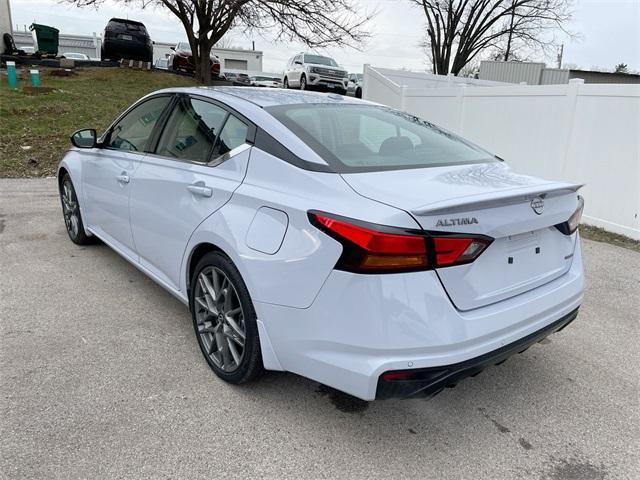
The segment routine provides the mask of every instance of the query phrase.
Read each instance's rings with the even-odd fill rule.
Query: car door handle
[[[119,183],[127,184],[130,182],[130,178],[128,175],[122,174],[120,176],[119,174],[116,178]]]
[[[213,192],[212,188],[206,186],[201,184],[192,184],[194,185],[189,185],[187,188],[192,194],[200,196],[210,198],[208,197],[212,197]]]

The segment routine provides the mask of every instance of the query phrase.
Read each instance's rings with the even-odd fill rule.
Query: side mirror
[[[172,47],[171,45],[170,50],[175,51],[175,47],[173,45]]]
[[[295,61],[294,64],[298,65],[302,65],[302,62],[300,61]]]
[[[73,133],[70,138],[71,142],[75,147],[80,148],[95,148],[97,145],[97,137],[95,129],[81,129]]]

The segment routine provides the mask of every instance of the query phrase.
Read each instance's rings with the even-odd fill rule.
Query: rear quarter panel
[[[314,209],[383,224],[412,228],[417,228],[416,223],[406,212],[365,198],[355,193],[338,174],[313,172],[297,168],[253,146],[246,177],[242,185],[235,191],[231,200],[199,226],[190,239],[183,261],[183,279],[187,284],[191,251],[201,243],[212,243],[222,249],[234,262],[242,275],[254,301],[300,308],[309,308],[334,266],[343,248],[340,244],[310,224],[307,212]],[[286,213],[288,224],[282,244],[276,252],[270,254],[253,249],[247,243],[249,228],[256,214],[263,206]]]

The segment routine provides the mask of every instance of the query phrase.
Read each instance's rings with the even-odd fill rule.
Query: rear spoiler
[[[486,209],[529,201],[537,197],[548,198],[576,192],[585,185],[583,184],[559,183],[554,182],[547,185],[536,185],[525,187],[518,187],[495,192],[488,192],[479,194],[453,198],[428,204],[412,209],[411,213],[417,216],[424,216],[445,214],[476,210]]]

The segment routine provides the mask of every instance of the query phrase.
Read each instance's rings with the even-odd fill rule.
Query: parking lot
[[[67,240],[54,179],[0,180],[0,379],[2,395],[0,418],[0,478],[292,478],[577,479],[640,479],[639,331],[640,309],[640,254],[607,244],[583,241],[588,289],[578,318],[572,325],[518,356],[428,400],[362,402],[292,374],[270,373],[257,383],[238,387],[223,383],[209,370],[198,349],[187,308],[104,245],[78,247]]]

